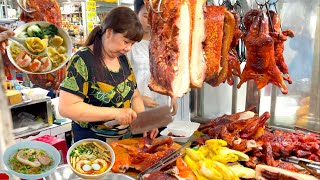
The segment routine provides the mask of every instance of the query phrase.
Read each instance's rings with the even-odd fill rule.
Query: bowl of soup
[[[53,72],[61,68],[66,65],[67,61],[71,58],[73,45],[71,39],[66,31],[60,28],[55,25],[48,22],[42,21],[37,21],[33,22],[30,22],[18,27],[15,31],[15,36],[23,40],[25,40],[28,50],[32,52],[32,54],[27,53],[21,46],[21,45],[11,41],[10,40],[7,48],[7,52],[9,59],[14,66],[21,71],[28,74],[45,74]],[[43,51],[47,52],[42,55]],[[34,54],[39,54],[39,56],[33,55]]]
[[[115,161],[115,154],[113,150],[107,143],[100,140],[94,139],[83,139],[73,144],[69,149],[67,153],[67,161],[69,166],[71,167],[72,171],[80,177],[86,179],[96,179],[104,177],[106,173],[110,171]]]
[[[20,142],[13,145],[6,149],[3,155],[3,160],[5,165],[10,173],[20,178],[27,179],[40,179],[45,177],[49,175],[54,172],[58,165],[60,164],[61,156],[58,150],[54,147],[46,143],[35,141],[26,141],[24,142]]]

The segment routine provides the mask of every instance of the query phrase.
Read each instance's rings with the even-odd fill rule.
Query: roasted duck
[[[156,139],[150,144],[146,143],[142,137],[138,139],[127,139],[119,141],[112,142],[111,145],[116,155],[115,165],[111,168],[113,172],[122,173],[126,172],[130,168],[140,171],[144,171],[149,167],[156,163],[163,158],[169,155],[180,147],[175,144],[171,138]]]
[[[288,90],[281,73],[279,69],[276,65],[275,59],[274,42],[273,38],[269,35],[269,26],[268,19],[266,15],[262,10],[254,10],[247,13],[245,17],[245,21],[254,19],[251,27],[249,22],[245,22],[246,29],[250,25],[250,31],[245,35],[244,40],[245,45],[247,49],[246,53],[247,61],[246,65],[241,75],[239,83],[237,87],[240,88],[243,83],[251,79],[255,80],[257,84],[257,88],[260,89],[267,85],[270,82],[275,85],[278,86],[283,94],[287,94]],[[259,14],[250,18],[252,16],[252,12],[257,12],[255,11],[259,11]]]
[[[274,38],[275,58],[276,64],[279,69],[283,74],[285,76],[283,77],[290,85],[292,82],[292,80],[289,74],[288,66],[287,65],[283,56],[284,46],[284,41],[288,40],[287,39],[287,37],[294,37],[294,35],[293,31],[289,29],[284,31],[281,31],[280,20],[278,14],[271,10],[269,10],[269,13],[272,20],[272,26],[269,26],[270,35]],[[272,28],[273,26],[273,30]]]
[[[22,6],[23,4],[25,10],[26,9],[31,9],[35,11],[31,13],[29,12],[23,12],[20,17],[22,21],[26,22],[39,21],[46,21],[54,24],[60,27],[62,26],[62,17],[60,7],[57,0],[23,0]],[[66,68],[64,67],[52,73],[47,74],[35,75],[28,75],[29,78],[32,83],[36,86],[46,89],[51,89],[55,90],[59,89],[60,84],[64,78],[65,74]]]
[[[211,120],[207,123],[200,126],[198,130],[205,134],[205,135],[197,139],[195,145],[200,144],[204,144],[205,141],[209,139],[216,138],[225,140],[232,149],[238,150],[246,153],[251,156],[249,161],[245,162],[246,166],[254,169],[257,164],[262,162],[270,166],[277,167],[291,171],[299,171],[292,163],[281,161],[280,158],[294,156],[320,162],[320,139],[319,135],[313,133],[291,132],[286,132],[277,130],[273,131],[265,127],[266,122],[271,115],[267,112],[259,117],[250,111],[246,111],[230,115],[225,115]]]

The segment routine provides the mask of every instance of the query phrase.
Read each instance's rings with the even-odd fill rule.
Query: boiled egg
[[[82,167],[83,171],[89,171],[93,168],[89,165],[86,164]]]
[[[93,164],[91,165],[94,170],[100,170],[101,168],[102,167],[98,164]]]

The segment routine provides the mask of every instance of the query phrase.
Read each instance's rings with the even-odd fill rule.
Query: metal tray
[[[74,173],[73,172],[69,166],[70,165],[65,164],[64,165],[58,166],[58,167],[55,172],[50,175],[50,176],[43,178],[45,180],[83,180],[83,179],[79,177]],[[114,173],[107,173],[105,177],[98,179],[101,180],[134,180],[136,179],[126,174]]]

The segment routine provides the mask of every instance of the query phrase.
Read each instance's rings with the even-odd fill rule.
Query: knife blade
[[[166,126],[173,121],[171,114],[170,107],[166,105],[162,105],[164,106],[159,106],[143,112],[137,114],[137,119],[130,124],[132,134],[138,134],[150,131],[150,130]],[[116,120],[112,120],[104,123],[105,127],[111,127],[115,125],[117,125],[120,123]]]
[[[170,107],[166,105],[162,105],[164,106],[159,106],[143,112],[137,114],[137,119],[130,124],[132,134],[138,134],[150,131],[150,130],[166,126],[173,121],[170,110]]]

